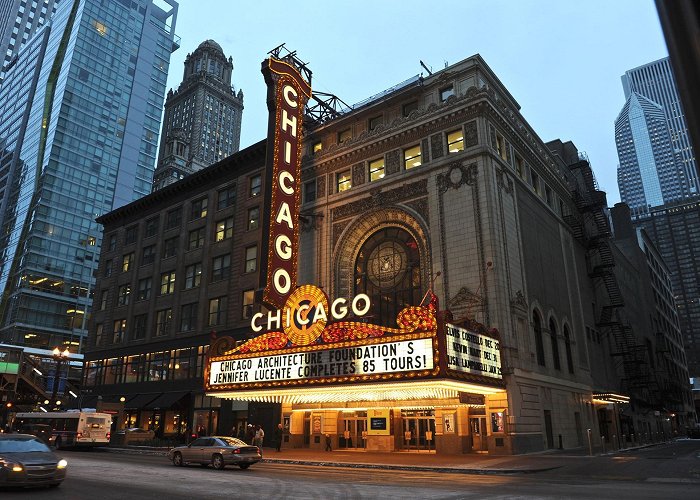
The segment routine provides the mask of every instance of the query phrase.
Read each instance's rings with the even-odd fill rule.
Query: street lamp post
[[[52,353],[53,357],[56,362],[56,366],[54,376],[52,395],[50,402],[51,409],[55,406],[60,378],[60,371],[63,361],[68,359],[70,355],[69,349],[67,347],[62,353],[57,346],[56,348],[54,348]]]

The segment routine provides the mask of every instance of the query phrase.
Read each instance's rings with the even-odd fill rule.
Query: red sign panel
[[[305,104],[311,96],[311,88],[295,67],[285,61],[269,58],[263,62],[262,71],[268,86],[269,127],[266,171],[265,210],[263,234],[264,241],[261,265],[262,281],[265,285],[262,300],[266,305],[279,309],[283,308],[287,298],[297,285],[297,254],[299,227],[299,220],[302,130]]]

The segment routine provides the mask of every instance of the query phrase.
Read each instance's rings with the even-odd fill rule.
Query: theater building
[[[348,113],[305,130],[299,193],[301,197],[297,284],[314,286],[293,298],[270,318],[268,310],[251,325],[261,337],[230,350],[213,349],[205,376],[208,393],[219,397],[280,403],[289,446],[323,448],[328,434],[334,447],[372,450],[435,450],[439,453],[522,453],[561,446],[583,446],[585,429],[596,427],[585,330],[596,322],[590,304],[596,302],[594,284],[586,270],[586,249],[577,238],[573,222],[583,218],[571,194],[578,189],[596,190],[538,137],[519,112],[519,105],[478,55],[429,76],[413,78],[356,106]],[[366,311],[336,320],[328,310],[337,299],[349,304],[356,296],[366,297]],[[416,330],[401,322],[413,311],[428,318],[425,328]],[[312,326],[300,324],[304,317],[321,319]],[[380,345],[396,351],[366,350]],[[327,302],[323,313],[314,307]]]

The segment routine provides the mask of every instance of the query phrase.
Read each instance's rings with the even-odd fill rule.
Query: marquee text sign
[[[270,307],[282,309],[287,297],[297,284],[297,245],[299,230],[299,219],[302,129],[305,104],[311,96],[311,88],[295,67],[288,63],[271,57],[263,62],[262,71],[268,86],[268,100],[269,118],[265,200],[266,213],[263,222],[263,248],[268,250],[261,257],[261,282],[266,283],[261,300]]]
[[[499,379],[502,379],[501,368],[501,361],[499,341],[493,338],[447,323],[445,327],[446,340],[447,368],[455,371]]]
[[[207,382],[210,389],[225,385],[230,389],[232,385],[268,383],[291,381],[306,381],[331,378],[351,379],[357,377],[395,373],[420,372],[433,369],[435,365],[434,352],[434,337],[376,343],[369,345],[337,346],[323,346],[327,348],[311,351],[293,352],[259,356],[251,355],[211,362]]]

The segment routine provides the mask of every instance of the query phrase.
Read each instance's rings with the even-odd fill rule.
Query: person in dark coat
[[[280,452],[283,438],[283,426],[280,422],[275,430],[274,436],[274,440],[277,452]]]
[[[254,445],[255,434],[255,430],[252,424],[248,424],[247,430],[246,433],[246,443],[251,444],[249,445]]]

